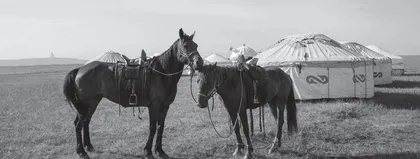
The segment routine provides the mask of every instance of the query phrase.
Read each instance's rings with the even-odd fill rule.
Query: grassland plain
[[[386,86],[376,87],[375,92],[375,98],[368,100],[341,100],[306,102],[297,103],[299,133],[292,136],[284,136],[281,151],[271,155],[266,154],[268,146],[271,142],[276,131],[274,120],[269,111],[265,108],[267,138],[263,140],[262,133],[256,131],[253,140],[256,158],[308,158],[331,157],[374,157],[397,158],[420,158],[420,75],[415,75],[394,77],[394,83]],[[73,122],[76,114],[65,101],[62,92],[62,85],[65,74],[77,65],[26,68],[19,74],[3,73],[0,77],[0,158],[10,159],[35,158],[76,158],[75,149],[75,133]],[[179,90],[175,102],[171,105],[167,119],[163,142],[163,148],[172,158],[230,158],[234,150],[236,141],[234,135],[227,138],[219,138],[211,126],[206,109],[200,109],[194,103],[189,92],[189,79],[183,77],[178,86]],[[132,108],[121,108],[121,116],[117,105],[107,100],[103,100],[94,115],[91,124],[91,138],[97,152],[89,154],[93,158],[107,159],[124,158],[141,158],[148,133],[148,116],[147,110],[140,115],[145,119],[141,120],[134,116]],[[227,135],[229,130],[227,113],[216,99],[215,108],[212,114],[216,127],[223,135]],[[254,122],[258,131],[258,123]],[[253,114],[257,120],[257,113]],[[197,87],[194,82],[193,88]]]

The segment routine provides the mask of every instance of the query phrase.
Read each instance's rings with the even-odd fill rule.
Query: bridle
[[[199,56],[199,52],[197,50],[193,51],[189,54],[187,54],[185,49],[182,47],[178,47],[178,53],[180,53],[180,55],[187,58],[188,60],[188,65],[191,69],[192,67],[192,60],[190,60],[190,57],[193,55],[198,54]],[[164,73],[160,71],[157,70],[151,66],[151,62],[147,67],[158,73],[162,75],[169,76],[177,75],[183,72],[184,70],[179,71],[174,73]],[[147,62],[141,59],[143,63]]]
[[[192,62],[191,56],[195,55],[199,55],[199,52],[197,50],[193,51],[188,54],[184,47],[182,47],[181,39],[180,41],[179,39],[178,53],[180,53],[180,56],[187,58],[188,64],[188,66],[192,67],[193,60]]]
[[[210,99],[212,97],[216,94],[219,87],[232,77],[232,76],[225,77],[227,78],[222,81],[224,82],[218,83],[217,80],[214,79],[217,77],[213,76],[213,78],[215,82],[213,85],[212,89],[206,94],[199,92],[198,95],[207,98],[205,99]]]

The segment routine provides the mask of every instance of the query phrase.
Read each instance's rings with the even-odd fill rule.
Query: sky
[[[355,41],[364,45],[377,45],[384,49],[399,55],[420,55],[419,37],[420,19],[420,1],[416,0],[324,0],[320,1],[306,0],[199,0],[77,0],[60,1],[56,0],[20,0],[6,1],[2,0],[0,4],[0,59],[15,59],[48,57],[52,52],[57,57],[65,57],[89,60],[98,55],[111,50],[122,53],[131,58],[139,57],[142,49],[149,55],[165,51],[178,37],[178,31],[181,27],[188,35],[196,31],[194,40],[198,45],[198,51],[204,57],[216,52],[228,58],[230,45],[235,48],[245,44],[258,51],[262,51],[288,35],[307,33],[320,33],[339,41]]]

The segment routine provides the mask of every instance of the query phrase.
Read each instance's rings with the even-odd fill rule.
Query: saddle
[[[120,103],[125,107],[129,107],[146,106],[150,104],[149,92],[150,86],[150,70],[148,66],[152,61],[146,59],[146,54],[143,49],[139,59],[130,59],[126,58],[126,63],[117,63],[116,70],[116,75],[118,79],[117,84],[119,96]]]
[[[255,104],[257,104],[264,103],[266,99],[265,98],[265,85],[267,84],[267,80],[266,79],[267,75],[266,71],[262,67],[255,65],[248,65],[248,69],[243,69],[244,73],[243,79],[245,83],[245,87],[248,91],[246,92],[251,92],[253,98],[246,98],[248,99],[252,99],[254,100],[248,102]]]

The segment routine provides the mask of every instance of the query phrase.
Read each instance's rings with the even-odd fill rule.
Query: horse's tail
[[[79,68],[77,68],[72,70],[65,76],[63,88],[63,92],[66,98],[66,100],[70,105],[73,110],[72,104],[75,105],[75,104],[78,100],[77,94],[76,93],[75,78],[78,72]]]
[[[287,119],[288,129],[288,133],[292,134],[298,131],[297,120],[297,110],[294,93],[293,87],[293,83],[292,81],[291,89],[289,93],[288,99],[287,102]]]

